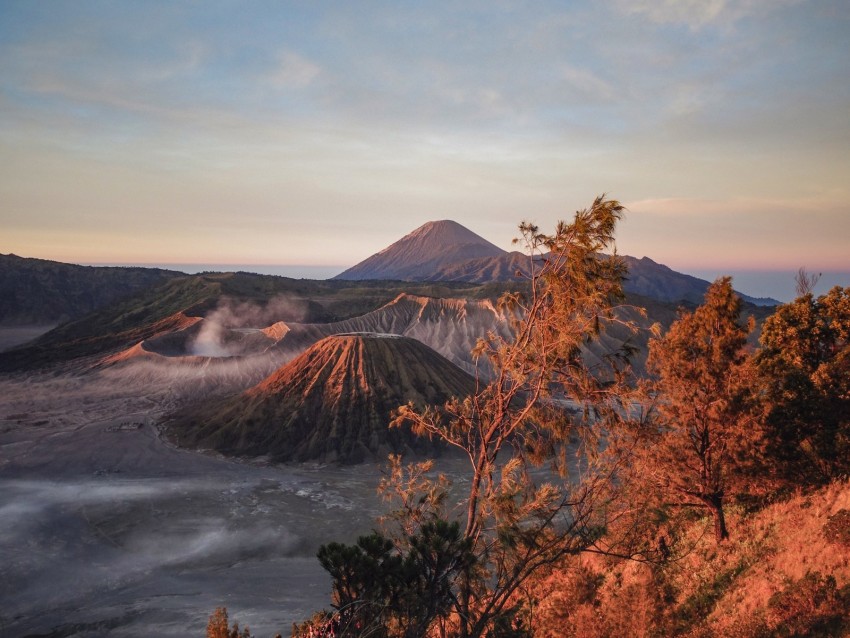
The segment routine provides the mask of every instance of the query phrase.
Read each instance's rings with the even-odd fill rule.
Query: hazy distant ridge
[[[529,257],[519,252],[506,252],[456,222],[445,220],[427,223],[391,245],[338,275],[334,279],[351,280],[382,279],[416,281],[459,281],[479,284],[520,279],[527,275],[529,268]],[[675,271],[646,257],[640,259],[625,256],[630,272],[623,288],[628,292],[667,302],[700,304],[711,282]],[[744,300],[757,305],[778,305],[775,299],[755,298],[739,293]]]

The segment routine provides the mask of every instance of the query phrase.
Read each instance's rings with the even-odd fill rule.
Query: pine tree
[[[850,471],[850,288],[835,287],[827,294],[815,298],[811,292],[806,292],[793,302],[779,307],[775,313],[765,321],[761,337],[762,349],[756,358],[767,409],[765,436],[768,455],[780,479],[793,482],[822,483]]]
[[[618,202],[598,197],[590,208],[577,212],[572,223],[559,223],[553,235],[542,234],[534,224],[524,223],[519,227],[529,258],[530,279],[525,291],[503,295],[498,306],[514,319],[511,339],[492,333],[480,341],[474,353],[488,362],[494,374],[490,383],[479,382],[478,391],[470,397],[423,411],[411,405],[401,408],[394,424],[408,423],[418,435],[431,437],[462,453],[469,461],[468,490],[461,522],[462,539],[474,558],[457,574],[451,585],[452,625],[445,634],[467,638],[489,635],[524,636],[517,610],[517,597],[527,579],[565,556],[594,546],[602,534],[612,509],[610,495],[614,433],[630,412],[624,368],[632,349],[621,344],[590,365],[585,358],[586,349],[614,322],[634,327],[616,312],[623,299],[622,282],[627,270],[621,257],[602,253],[613,248],[614,231],[624,209]],[[406,509],[406,523],[429,519],[415,507]],[[408,493],[402,501],[416,502]]]
[[[724,277],[713,283],[706,294],[704,303],[693,312],[683,313],[662,338],[651,340],[648,369],[658,377],[652,387],[656,402],[658,419],[644,432],[646,436],[643,461],[640,470],[645,478],[662,491],[662,498],[673,504],[707,508],[713,518],[715,539],[720,542],[729,537],[723,507],[725,498],[741,477],[741,453],[752,429],[758,422],[758,412],[752,392],[752,372],[745,346],[754,323],[740,324],[741,301],[733,291],[730,278]]]
[[[209,617],[206,634],[208,638],[252,638],[249,630],[247,626],[240,632],[238,623],[234,623],[230,628],[228,613],[226,607],[218,607]]]

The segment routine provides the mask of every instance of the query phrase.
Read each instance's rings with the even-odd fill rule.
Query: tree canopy
[[[440,635],[461,637],[524,635],[516,601],[525,582],[538,571],[566,556],[595,546],[616,509],[610,488],[619,463],[612,434],[631,412],[631,391],[625,380],[630,347],[623,343],[588,364],[584,349],[614,323],[635,327],[617,314],[626,267],[614,248],[614,231],[625,209],[617,202],[599,196],[588,209],[578,211],[571,223],[559,223],[551,236],[530,223],[520,224],[520,239],[528,255],[530,280],[524,291],[504,294],[498,305],[513,320],[509,338],[491,332],[479,340],[474,353],[492,372],[471,397],[420,410],[410,404],[399,409],[394,424],[410,424],[416,434],[437,439],[468,460],[468,480],[463,512],[446,511],[446,480],[431,477],[419,467],[397,465],[384,491],[397,497],[396,531],[388,539],[380,535],[361,539],[356,546],[327,546],[321,556],[334,577],[336,609],[364,607],[366,600],[380,600],[394,608],[395,621],[382,623],[387,635],[405,636],[411,627],[421,627],[426,620],[440,627]],[[427,579],[392,576],[407,591],[435,597],[429,604],[401,605],[398,591],[370,591],[368,574],[401,569],[407,564],[426,571]],[[422,559],[432,557],[426,570]]]
[[[788,481],[824,482],[850,471],[850,288],[835,287],[826,294],[815,298],[811,291],[782,306],[765,321],[761,337],[761,349],[756,358],[766,405],[766,432],[767,456],[779,478]]]
[[[758,412],[752,392],[752,375],[745,347],[752,322],[745,326],[740,323],[741,301],[732,288],[731,278],[725,277],[717,280],[707,291],[704,304],[692,312],[684,312],[664,336],[650,341],[648,367],[657,377],[652,387],[659,417],[651,425],[644,447],[643,469],[665,497],[676,503],[707,508],[712,513],[716,540],[721,541],[729,537],[723,507],[724,498],[740,477],[741,454],[747,434],[757,421]]]

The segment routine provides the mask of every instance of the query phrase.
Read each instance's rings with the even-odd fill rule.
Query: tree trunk
[[[718,544],[729,538],[729,534],[726,525],[722,502],[723,497],[722,494],[709,494],[702,499],[712,514],[714,525],[715,539]]]

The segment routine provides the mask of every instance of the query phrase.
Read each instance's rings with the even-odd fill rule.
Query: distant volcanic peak
[[[429,221],[400,240],[438,242],[444,246],[453,244],[464,245],[477,245],[485,247],[497,255],[506,252],[455,221],[449,220]]]
[[[336,279],[391,279],[428,280],[444,265],[467,259],[485,257],[496,257],[506,254],[503,250],[459,224],[449,220],[441,220],[427,223],[386,248],[337,276]]]

